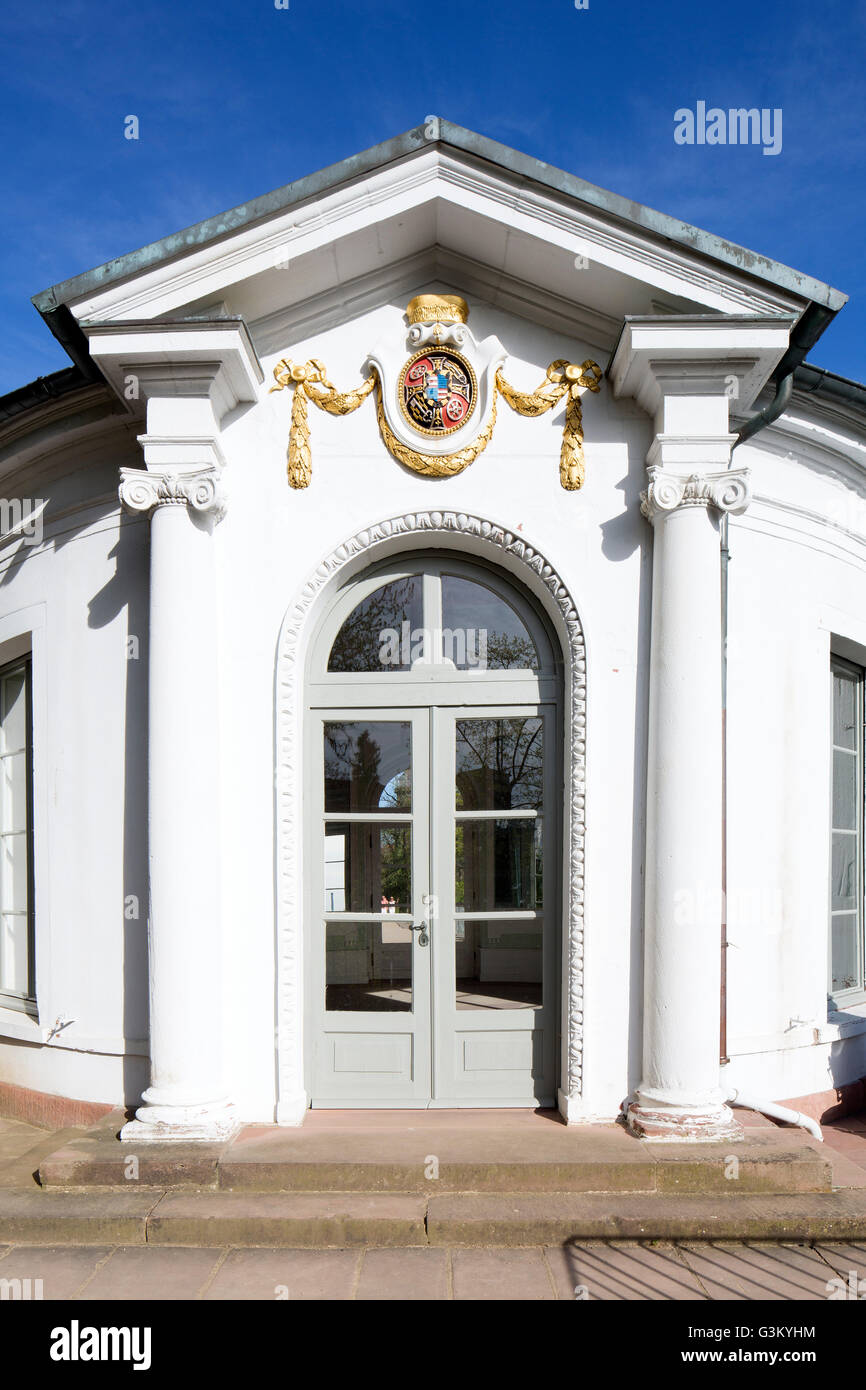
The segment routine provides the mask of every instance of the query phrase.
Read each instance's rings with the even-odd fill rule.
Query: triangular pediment
[[[602,353],[611,351],[625,315],[710,313],[778,315],[800,320],[804,336],[815,338],[845,297],[818,282],[444,122],[431,118],[427,125],[336,166],[46,291],[34,300],[53,327],[64,321],[67,340],[93,323],[227,316],[243,318],[260,353],[423,288],[448,287],[581,338]]]

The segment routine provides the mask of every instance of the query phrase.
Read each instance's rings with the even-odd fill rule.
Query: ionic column
[[[216,602],[212,532],[224,509],[216,467],[181,470],[121,470],[120,499],[126,509],[151,516],[148,756],[149,940],[151,1080],[135,1119],[122,1130],[123,1140],[212,1140],[231,1132],[236,1125],[222,1076],[221,1035],[222,1013],[219,881],[218,688]]]
[[[722,813],[720,559],[719,518],[722,511],[743,512],[749,500],[748,470],[686,474],[649,466],[649,489],[642,495],[642,511],[654,527],[653,582],[649,701],[645,911],[643,1076],[627,1119],[632,1130],[645,1138],[679,1140],[722,1140],[742,1137],[719,1083],[719,1031]]]

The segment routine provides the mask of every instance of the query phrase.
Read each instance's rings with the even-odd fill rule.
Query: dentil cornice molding
[[[641,494],[641,512],[653,524],[682,507],[713,507],[722,512],[740,514],[746,510],[751,499],[751,493],[748,468],[710,473],[694,473],[687,476],[666,471],[656,466],[648,468],[649,488]]]

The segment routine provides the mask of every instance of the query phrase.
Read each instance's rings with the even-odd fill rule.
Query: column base
[[[233,1135],[240,1126],[234,1107],[227,1102],[197,1106],[144,1105],[137,1110],[135,1118],[124,1125],[120,1132],[120,1141],[137,1143],[158,1142],[221,1142]]]
[[[723,1104],[702,1109],[676,1108],[672,1107],[654,1108],[631,1103],[627,1111],[627,1122],[629,1130],[642,1139],[653,1142],[688,1143],[703,1143],[736,1142],[744,1139],[744,1131],[728,1106]]]

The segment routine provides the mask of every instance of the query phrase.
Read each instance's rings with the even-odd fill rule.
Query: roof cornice
[[[843,306],[848,296],[818,280],[691,225],[634,202],[498,142],[437,117],[429,117],[425,124],[291,183],[51,287],[34,296],[33,303],[53,328],[50,318],[60,306],[102,290],[119,281],[203,247],[398,160],[437,146],[477,158],[523,180],[606,214],[621,223],[678,246],[820,306],[833,314]]]

